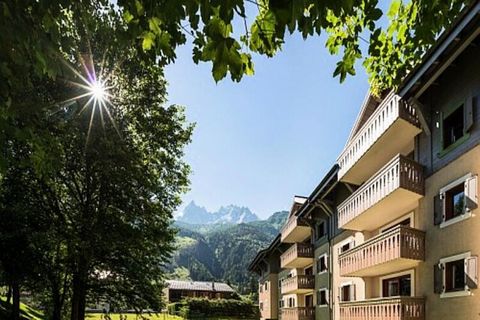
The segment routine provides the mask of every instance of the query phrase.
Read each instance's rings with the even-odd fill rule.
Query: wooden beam
[[[427,111],[425,106],[419,101],[414,97],[413,97],[409,99],[409,103],[414,107],[416,111],[421,125],[423,130],[427,135],[427,136],[431,136],[431,131],[425,116],[426,112]]]

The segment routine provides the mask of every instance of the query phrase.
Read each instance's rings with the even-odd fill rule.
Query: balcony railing
[[[282,308],[281,311],[281,319],[284,320],[313,320],[315,317],[315,308],[313,307],[296,307],[294,308]]]
[[[311,244],[299,243],[295,243],[289,248],[280,256],[281,268],[299,268],[307,266],[313,262],[313,247]]]
[[[281,294],[294,293],[304,293],[309,292],[313,290],[315,286],[315,277],[312,275],[297,275],[297,276],[284,279],[281,284]]]
[[[382,320],[386,319],[391,320],[424,320],[425,316],[425,311],[424,298],[414,297],[393,297],[389,298],[383,298],[343,303],[340,304],[340,320]]]
[[[339,258],[340,274],[343,276],[373,276],[381,274],[391,273],[402,270],[415,265],[420,261],[424,260],[425,254],[425,232],[404,226],[399,226],[389,231],[381,234],[352,249],[340,254]]]
[[[302,242],[303,241],[310,236],[311,232],[311,228],[304,220],[300,219],[296,216],[291,216],[287,221],[281,230],[281,242],[288,243]]]
[[[373,163],[378,159],[379,161],[384,156],[390,158],[395,154],[410,151],[404,148],[413,148],[413,137],[421,131],[415,108],[407,104],[396,95],[391,92],[382,102],[379,106],[357,133],[352,138],[346,146],[337,161],[340,167],[338,175],[339,180],[345,181],[356,184],[363,182],[362,178],[366,175],[368,178],[368,171],[364,164],[360,164],[362,157],[369,153],[373,156],[368,159],[362,159],[368,162],[367,166],[374,167]],[[396,137],[394,143],[390,141],[383,143],[375,150],[374,146],[376,142],[385,136],[388,131],[390,136]],[[358,169],[353,169],[356,165],[361,165]],[[357,171],[353,173],[350,171]]]
[[[361,230],[373,230],[388,222],[400,217],[424,194],[424,186],[423,167],[414,161],[401,155],[397,155],[342,203],[338,207],[339,223],[339,227],[346,229]],[[378,205],[382,203],[386,204],[383,207]],[[366,214],[370,211],[370,216]]]

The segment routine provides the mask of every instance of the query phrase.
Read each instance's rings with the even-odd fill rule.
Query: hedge
[[[210,317],[231,317],[247,319],[259,319],[258,310],[258,306],[254,305],[251,301],[228,299],[217,299],[195,298],[188,298],[180,302],[174,303],[168,305],[168,310],[170,314],[177,314],[186,319],[204,319]]]

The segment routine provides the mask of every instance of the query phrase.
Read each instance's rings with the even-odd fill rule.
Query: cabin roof
[[[179,290],[202,291],[216,292],[220,292],[233,293],[234,289],[229,286],[229,285],[225,283],[215,282],[191,281],[170,280],[166,281],[168,289]]]

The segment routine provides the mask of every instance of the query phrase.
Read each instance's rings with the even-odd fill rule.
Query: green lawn
[[[21,315],[23,319],[34,320],[43,320],[44,318],[43,314],[37,310],[34,309],[22,303],[21,304]],[[7,305],[5,297],[0,297],[0,319],[8,319],[9,315],[9,306]]]
[[[180,317],[171,315],[163,314],[153,314],[149,315],[147,314],[143,314],[144,319],[155,320],[184,320]],[[103,314],[87,314],[86,317],[87,320],[100,320],[107,319],[109,318],[105,318]],[[134,314],[126,314],[128,320],[134,320],[138,319],[140,320],[141,318]],[[120,315],[118,314],[111,314],[109,315],[111,320],[118,320],[120,319]],[[123,318],[124,320],[125,318],[125,314]]]

